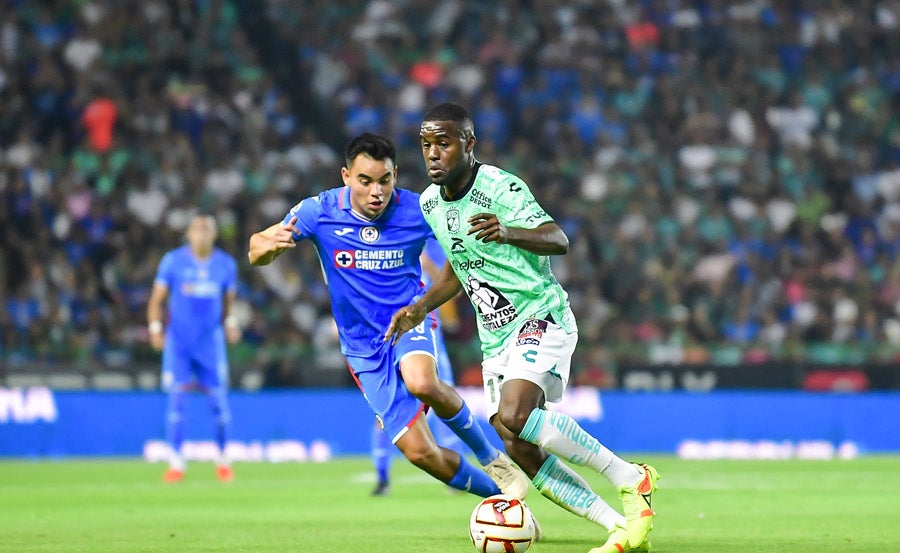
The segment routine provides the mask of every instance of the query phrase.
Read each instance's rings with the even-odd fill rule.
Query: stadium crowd
[[[0,364],[10,367],[33,361],[126,368],[151,359],[144,308],[161,254],[179,243],[192,210],[207,209],[219,220],[220,246],[241,260],[239,299],[245,342],[233,352],[232,365],[266,367],[269,385],[307,385],[306,367],[343,367],[315,252],[308,247],[263,269],[251,269],[245,261],[247,236],[306,196],[338,184],[344,139],[361,131],[384,132],[400,147],[400,184],[418,191],[427,183],[418,148],[418,125],[427,106],[447,99],[468,105],[474,116],[480,159],[518,173],[570,236],[570,254],[554,260],[554,272],[568,291],[583,335],[573,369],[577,381],[605,385],[617,361],[730,363],[812,358],[828,363],[896,358],[900,346],[900,3],[895,0],[826,1],[616,0],[494,2],[223,0],[28,2],[18,0],[0,6]],[[464,317],[450,340],[462,364],[478,359],[472,317]]]

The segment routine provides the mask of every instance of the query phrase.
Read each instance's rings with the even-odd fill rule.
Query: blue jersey
[[[215,247],[209,258],[201,260],[194,256],[189,246],[185,245],[169,252],[162,258],[155,281],[169,290],[168,308],[169,316],[167,327],[167,342],[174,340],[181,344],[192,344],[202,340],[213,340],[216,332],[221,330],[223,318],[223,302],[225,294],[236,289],[237,264],[229,254]]]
[[[392,316],[399,308],[409,305],[422,290],[420,256],[427,239],[433,235],[421,212],[418,193],[396,188],[386,210],[372,222],[352,212],[349,197],[349,188],[344,186],[323,191],[318,196],[305,199],[292,208],[283,221],[284,225],[297,215],[295,240],[308,239],[315,245],[329,291],[334,316],[338,329],[343,354],[351,356],[367,357],[379,352]]]

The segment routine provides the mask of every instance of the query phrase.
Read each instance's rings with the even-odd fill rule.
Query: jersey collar
[[[471,175],[468,183],[455,198],[449,198],[445,196],[443,187],[440,188],[439,193],[442,199],[448,202],[454,202],[462,199],[466,196],[473,186],[482,163],[476,161],[472,168]]]

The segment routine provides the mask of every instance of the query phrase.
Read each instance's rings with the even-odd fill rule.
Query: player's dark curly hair
[[[424,117],[423,121],[451,121],[456,122],[460,129],[465,133],[474,134],[474,124],[471,115],[467,109],[455,103],[445,102],[434,106],[428,110]]]
[[[394,144],[386,137],[376,134],[367,132],[357,136],[349,141],[345,150],[345,160],[348,167],[357,156],[361,154],[366,154],[376,160],[382,160],[389,159],[396,163],[396,150]]]

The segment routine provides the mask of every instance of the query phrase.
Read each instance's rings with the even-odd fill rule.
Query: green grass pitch
[[[321,464],[236,465],[234,483],[219,484],[211,465],[191,463],[185,482],[171,486],[159,482],[164,467],[135,460],[0,462],[0,551],[12,553],[52,552],[327,553],[346,552],[473,553],[467,534],[467,520],[478,499],[468,495],[453,495],[403,460],[394,461],[392,495],[380,499],[368,496],[373,481],[368,460],[354,457]],[[659,514],[652,535],[653,551],[661,553],[878,552],[900,551],[900,460],[896,457],[869,457],[848,461],[683,461],[670,457],[649,457],[663,475],[653,504]],[[536,553],[584,553],[605,539],[603,530],[560,509],[533,490],[528,502],[542,523],[546,539],[528,550]],[[596,474],[581,471],[598,492],[613,505],[618,505],[609,485]]]

